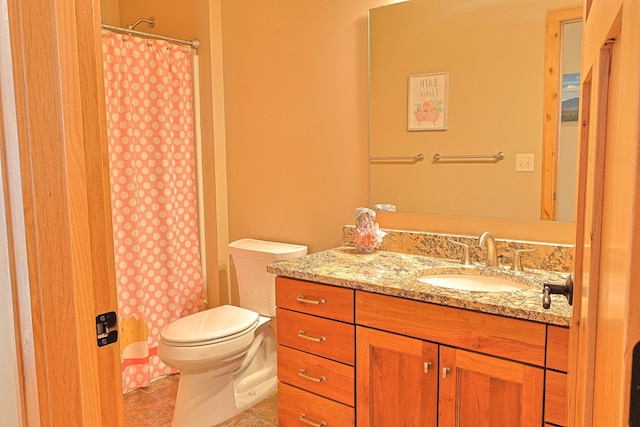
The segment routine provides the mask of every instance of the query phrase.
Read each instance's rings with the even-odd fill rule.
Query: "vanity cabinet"
[[[369,292],[279,277],[276,283],[280,425],[356,425],[360,427],[393,425],[448,426],[460,425],[515,426],[561,426],[566,424],[566,379],[569,329],[530,321]]]
[[[401,421],[399,425],[450,426],[462,425],[511,426],[542,426],[545,420],[552,422],[545,414],[545,373],[547,381],[555,373],[546,368],[547,350],[547,328],[544,324],[366,292],[356,291],[357,354],[357,426],[386,425],[394,416]],[[401,394],[388,398],[394,390],[402,390]],[[559,346],[556,355],[561,356],[564,347]],[[562,399],[557,405],[565,405]]]
[[[355,424],[355,357],[354,290],[281,277],[277,277],[276,284],[278,355],[278,390],[279,426],[326,425],[349,426]]]

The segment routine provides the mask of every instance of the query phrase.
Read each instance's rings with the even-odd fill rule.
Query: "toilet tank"
[[[275,317],[275,275],[266,271],[266,266],[276,261],[291,259],[307,254],[307,246],[251,239],[240,239],[229,244],[229,252],[232,258],[237,277],[240,301],[240,306],[255,311],[262,315],[271,317]]]

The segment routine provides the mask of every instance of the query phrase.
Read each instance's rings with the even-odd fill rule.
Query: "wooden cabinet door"
[[[437,426],[438,345],[415,339],[363,327],[357,327],[356,369],[357,387],[357,425],[362,427],[377,426]]]
[[[439,426],[507,427],[524,426],[534,426],[538,427],[542,425],[543,382],[543,369],[535,367],[453,348],[440,346],[440,375]]]

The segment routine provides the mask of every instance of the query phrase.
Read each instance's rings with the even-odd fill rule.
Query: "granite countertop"
[[[564,296],[552,295],[551,309],[545,310],[542,306],[542,285],[544,281],[563,282],[569,274],[529,269],[523,272],[511,272],[508,267],[488,268],[476,263],[470,268],[462,266],[458,261],[439,258],[385,251],[377,251],[371,254],[361,254],[351,247],[339,247],[290,260],[273,263],[267,267],[267,271],[282,276],[432,303],[562,326],[569,326],[572,311]],[[481,292],[450,289],[419,282],[418,277],[431,274],[458,273],[472,270],[476,274],[508,278],[527,285],[524,289],[505,292]]]

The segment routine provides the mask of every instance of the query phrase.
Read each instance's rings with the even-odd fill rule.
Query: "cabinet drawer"
[[[548,327],[547,350],[547,359],[546,366],[552,369],[567,372],[568,370],[569,334],[569,329],[557,326],[549,325]]]
[[[354,290],[326,285],[322,285],[305,281],[281,277],[276,277],[276,306],[318,316],[346,322],[353,323],[354,319]]]
[[[340,426],[355,426],[355,412],[353,408],[283,383],[279,381],[278,390],[279,426],[283,427],[292,426],[299,427],[313,425]]]
[[[546,374],[545,397],[545,422],[561,425],[567,425],[567,408],[566,404],[567,398],[567,374],[547,370]]]
[[[354,366],[355,355],[354,346],[355,328],[354,324],[348,324],[313,316],[303,314],[288,310],[277,308],[277,327],[278,343],[285,346],[311,353]]]
[[[488,314],[417,301],[387,296],[361,291],[356,291],[356,324],[362,325],[466,349],[493,355],[544,367],[545,358],[546,326],[540,323]]]
[[[320,395],[354,407],[354,367],[279,345],[278,350],[278,377],[280,381],[296,386]]]

